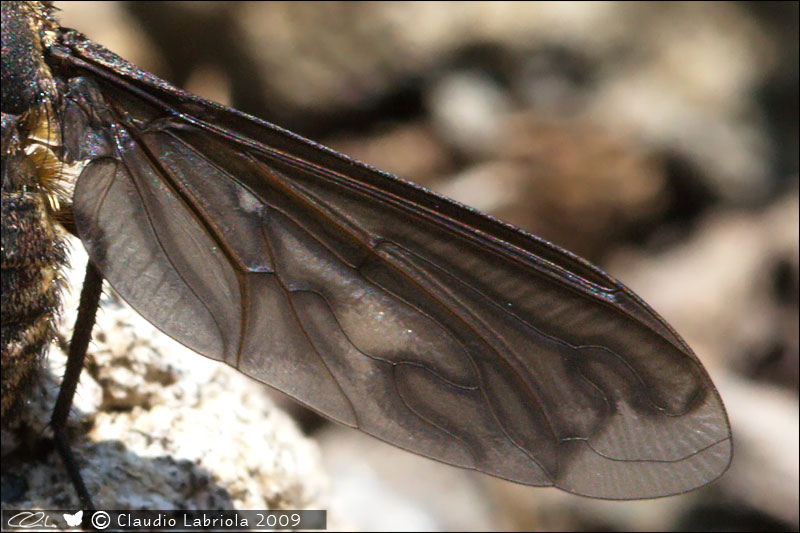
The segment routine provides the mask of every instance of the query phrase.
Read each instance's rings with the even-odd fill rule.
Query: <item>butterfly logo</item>
[[[75,527],[81,525],[82,519],[83,511],[81,510],[73,514],[64,513],[63,516],[67,523],[71,527]]]

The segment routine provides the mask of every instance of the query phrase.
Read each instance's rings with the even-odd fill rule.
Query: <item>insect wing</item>
[[[64,106],[65,144],[73,157],[88,162],[77,183],[74,200],[75,222],[89,254],[118,293],[143,316],[181,343],[286,393],[323,414],[400,447],[448,463],[531,485],[554,485],[574,493],[612,499],[655,497],[691,490],[721,476],[731,460],[730,428],[720,397],[694,353],[662,319],[627,288],[574,255],[480,213],[340,155],[272,125],[182,92],[74,33],[66,31],[51,56],[69,85]]]

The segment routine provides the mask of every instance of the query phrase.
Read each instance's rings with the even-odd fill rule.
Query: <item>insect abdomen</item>
[[[17,117],[4,114],[2,130],[2,251],[1,255],[2,283],[2,416],[4,424],[13,416],[25,390],[31,383],[47,346],[54,335],[54,320],[59,307],[59,268],[65,261],[65,252],[59,240],[48,206],[47,192],[38,185],[38,170],[32,158],[24,151],[17,124]]]

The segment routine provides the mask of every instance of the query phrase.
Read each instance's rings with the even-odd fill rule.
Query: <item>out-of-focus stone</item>
[[[459,153],[473,160],[496,156],[501,148],[504,138],[505,117],[512,107],[509,94],[493,80],[484,74],[469,71],[452,73],[438,80],[428,93],[428,106],[436,129]]]
[[[740,377],[718,373],[715,377],[716,384],[723,398],[731,420],[734,440],[734,460],[729,471],[719,484],[733,501],[747,501],[748,505],[770,516],[777,517],[796,528],[800,522],[799,508],[797,504],[800,492],[800,414],[796,395],[791,391],[747,380]]]
[[[497,160],[476,166],[432,187],[458,200],[487,211],[499,218],[587,257],[596,257],[612,243],[636,226],[654,219],[667,204],[666,184],[658,159],[644,152],[632,138],[599,129],[590,123],[578,121],[561,123],[544,119],[534,112],[506,116],[501,152]]]
[[[765,126],[751,96],[776,63],[776,53],[764,32],[747,13],[730,3],[703,4],[663,5],[656,10],[633,4],[619,14],[626,22],[626,34],[618,41],[629,53],[617,54],[618,60],[609,59],[588,107],[589,114],[608,127],[632,130],[650,145],[661,150],[680,154],[703,171],[696,176],[723,199],[737,203],[749,203],[766,197],[771,191],[768,160],[772,154],[767,143]]]
[[[451,170],[453,163],[445,144],[430,126],[416,124],[398,125],[372,135],[358,138],[348,137],[328,139],[326,144],[336,150],[379,169],[389,172],[420,185],[427,186],[436,179],[446,174]]]
[[[367,531],[403,530],[408,531],[464,531],[505,530],[512,525],[498,513],[484,485],[482,475],[436,462],[389,446],[374,438],[333,425],[318,435],[324,459],[332,480],[332,507]]]

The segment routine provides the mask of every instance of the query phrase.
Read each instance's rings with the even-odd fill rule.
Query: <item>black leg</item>
[[[67,363],[63,379],[51,419],[51,423],[57,448],[83,506],[94,512],[94,505],[82,479],[79,468],[69,446],[66,428],[66,424],[91,337],[102,288],[102,275],[89,259],[81,293],[78,313],[69,349]]]

